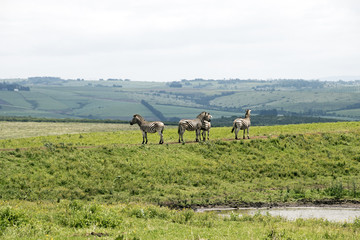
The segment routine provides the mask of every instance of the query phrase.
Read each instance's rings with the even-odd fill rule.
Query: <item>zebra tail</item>
[[[231,131],[233,133],[235,129],[234,126]]]

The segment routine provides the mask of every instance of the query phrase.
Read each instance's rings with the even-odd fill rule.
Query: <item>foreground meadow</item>
[[[0,201],[0,231],[1,239],[118,239],[154,239],[268,239],[360,239],[360,219],[352,223],[334,223],[322,220],[304,220],[288,221],[281,218],[257,214],[253,216],[246,215],[240,216],[233,214],[223,217],[210,213],[195,213],[191,210],[178,211],[152,205],[136,204],[111,204],[86,203],[79,201],[63,201],[59,203],[39,202],[9,201],[4,202]]]
[[[286,204],[314,203],[318,201],[355,202],[360,201],[360,149],[359,145],[360,125],[357,121],[344,123],[309,124],[266,127],[251,127],[250,134],[254,139],[234,141],[229,128],[212,128],[209,142],[177,144],[177,131],[173,128],[166,129],[165,145],[158,145],[158,135],[151,135],[150,145],[141,145],[141,134],[139,130],[81,133],[6,139],[0,140],[0,192],[0,234],[2,239],[86,239],[94,237],[109,239],[320,239],[358,239],[360,226],[359,221],[352,223],[332,223],[321,220],[298,220],[293,222],[268,216],[230,216],[225,218],[209,213],[197,213],[187,209],[203,206],[256,206]],[[194,141],[194,133],[186,132],[186,141]]]

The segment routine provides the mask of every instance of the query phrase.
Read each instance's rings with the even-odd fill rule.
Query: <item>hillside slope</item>
[[[140,202],[177,207],[185,207],[201,205],[232,205],[237,206],[258,203],[287,203],[297,201],[310,201],[326,199],[337,199],[360,200],[359,175],[360,171],[359,122],[347,123],[310,124],[267,127],[256,127],[251,129],[250,136],[267,136],[263,138],[235,141],[231,140],[230,128],[213,128],[211,134],[211,142],[157,145],[158,135],[153,135],[150,141],[155,144],[145,145],[136,144],[141,141],[140,131],[127,131],[81,134],[69,134],[57,136],[5,140],[0,141],[2,148],[14,147],[18,150],[0,152],[0,195],[2,199],[48,200],[69,199],[97,200],[103,202]],[[177,142],[176,129],[168,129],[166,143]],[[186,132],[187,138],[193,139],[194,132]],[[81,146],[93,146],[91,148],[77,148]]]

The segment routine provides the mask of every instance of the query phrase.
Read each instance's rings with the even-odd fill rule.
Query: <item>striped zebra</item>
[[[159,121],[151,122],[147,122],[143,117],[138,114],[135,114],[130,122],[130,125],[137,124],[139,125],[140,129],[142,132],[143,137],[143,141],[142,144],[147,144],[148,140],[147,135],[147,133],[153,133],[158,132],[159,136],[160,134],[160,139],[159,144],[163,144],[164,143],[163,136],[164,127],[165,127],[164,123]]]
[[[191,131],[195,131],[196,133],[196,140],[198,143],[201,134],[201,130],[204,120],[209,121],[210,123],[212,116],[207,112],[202,112],[194,119],[183,119],[179,121],[178,129],[179,139],[179,144],[181,141],[184,142],[183,138],[183,134],[184,134],[186,130]]]
[[[203,141],[205,141],[206,139],[206,132],[207,134],[207,139],[208,141],[209,139],[209,135],[211,126],[211,122],[204,120],[201,128],[202,132]]]
[[[234,132],[235,129],[235,139],[238,139],[238,134],[239,130],[243,130],[243,139],[245,139],[245,130],[247,130],[247,135],[248,139],[250,138],[249,135],[249,128],[251,124],[250,118],[250,114],[251,110],[250,109],[246,110],[245,118],[239,118],[235,119],[233,123],[233,127],[231,132]]]

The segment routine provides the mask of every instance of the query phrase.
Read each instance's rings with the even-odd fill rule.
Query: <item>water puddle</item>
[[[214,211],[219,212],[219,215],[226,216],[230,216],[231,213],[235,214],[244,215],[244,214],[253,215],[259,213],[264,215],[269,214],[273,216],[280,216],[289,220],[295,220],[299,218],[304,219],[316,218],[336,222],[353,222],[356,218],[360,218],[360,208],[353,208],[331,207],[284,207],[280,208],[225,208],[203,209],[198,209],[197,212]]]

